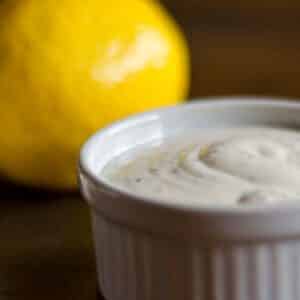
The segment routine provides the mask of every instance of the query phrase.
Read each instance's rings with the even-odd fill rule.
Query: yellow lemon
[[[130,114],[173,103],[183,100],[186,95],[189,78],[189,63],[185,42],[177,26],[157,2],[142,0],[4,0],[0,2],[0,98],[1,103],[0,118],[2,125],[0,131],[0,172],[12,179],[28,185],[56,188],[72,188],[76,186],[76,163],[80,146],[89,135],[99,128]]]

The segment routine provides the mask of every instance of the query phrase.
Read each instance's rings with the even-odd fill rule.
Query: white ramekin
[[[186,132],[194,128],[204,129],[214,127],[253,125],[260,126],[264,125],[293,127],[300,126],[300,104],[282,100],[243,98],[231,98],[214,100],[207,99],[180,106],[158,110],[124,120],[96,133],[83,147],[80,160],[80,179],[82,192],[91,208],[96,254],[99,283],[106,300],[300,300],[300,205],[245,207],[209,207],[197,208],[186,205],[176,205],[160,204],[148,198],[132,195],[106,183],[101,176],[101,170],[105,164],[117,155],[131,148],[158,138],[163,138],[179,132]]]

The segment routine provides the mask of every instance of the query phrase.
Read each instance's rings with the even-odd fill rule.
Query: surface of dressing
[[[295,130],[284,129],[247,127],[249,128],[201,129],[163,141],[141,147],[128,152],[108,164],[102,174],[110,183],[122,189],[138,195],[150,197],[155,201],[165,201],[171,203],[186,203],[197,206],[202,205],[265,205],[271,203],[281,204],[292,201],[300,201],[300,134]]]

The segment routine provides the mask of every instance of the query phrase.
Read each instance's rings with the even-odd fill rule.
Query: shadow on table
[[[0,201],[0,300],[33,300],[37,299],[50,300],[70,300],[93,300],[97,299],[96,279],[94,255],[90,227],[90,219],[87,205],[80,198],[78,192],[53,192],[28,188],[14,185],[8,182],[0,181],[1,196]]]
[[[74,250],[71,254],[65,253],[53,252],[49,251],[48,253],[32,253],[23,259],[18,261],[11,258],[4,264],[0,265],[0,299],[5,300],[20,299],[25,300],[44,299],[42,300],[64,299],[81,300],[85,299],[90,300],[103,299],[99,296],[97,299],[96,291],[97,291],[94,271],[92,263],[88,263],[82,259],[86,253],[75,253]]]
[[[45,200],[50,201],[59,198],[68,196],[69,197],[79,196],[79,189],[69,190],[57,190],[42,188],[33,187],[29,187],[25,185],[19,184],[14,183],[4,178],[0,174],[0,182],[1,198],[8,197],[16,201],[25,199],[28,201],[36,201]]]

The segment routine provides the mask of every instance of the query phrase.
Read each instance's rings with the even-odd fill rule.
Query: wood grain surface
[[[91,239],[89,213],[86,205],[77,193],[71,194],[58,194],[41,191],[32,191],[3,183],[1,187],[0,216],[0,300],[7,300],[18,299],[27,300],[42,299],[46,300],[59,299],[81,300],[86,299],[97,299],[97,295],[95,269],[93,247]]]
[[[296,97],[300,97],[300,70],[299,66],[300,56],[300,2],[279,0],[267,1],[207,0],[201,1],[195,0],[183,1],[165,0],[165,4],[182,26],[187,38],[192,56],[192,83],[191,96],[203,96],[245,94],[254,94]],[[101,295],[97,295],[95,269],[88,208],[77,193],[71,194],[61,194],[26,189],[2,182],[0,186],[1,190],[0,211],[0,300],[62,299],[66,300],[101,299]]]

